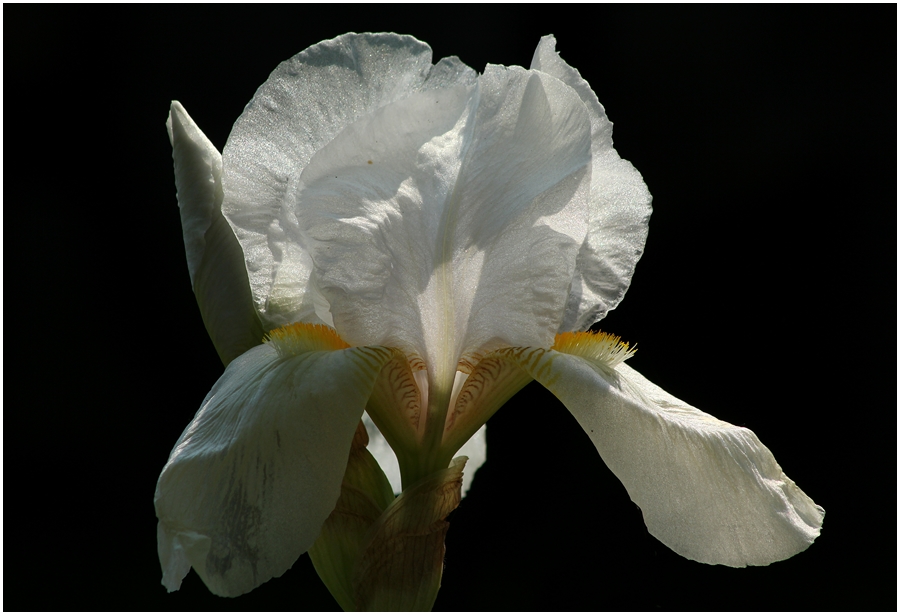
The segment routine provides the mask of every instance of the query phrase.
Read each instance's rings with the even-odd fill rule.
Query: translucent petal
[[[212,592],[225,596],[241,595],[289,569],[298,556],[310,548],[338,498],[353,435],[377,375],[392,353],[381,348],[353,348],[328,352],[308,352],[284,359],[269,344],[255,347],[229,364],[174,448],[157,484],[155,502],[159,525],[159,555],[163,570],[163,584],[171,591],[178,589],[185,574],[192,565]]]
[[[513,343],[549,346],[559,327],[578,250],[586,235],[590,153],[589,122],[583,105],[573,90],[551,76],[521,69],[489,66],[476,89],[457,87],[416,94],[386,106],[349,127],[314,156],[303,173],[297,190],[295,214],[316,263],[314,281],[330,304],[336,330],[350,343],[388,345],[421,357],[429,368],[446,375],[452,384],[459,358]]]
[[[772,455],[752,431],[723,422],[671,396],[623,363],[614,369],[578,356],[539,349],[512,349],[506,353],[558,397],[575,416],[609,467],[623,483],[632,499],[641,509],[649,532],[680,555],[704,563],[733,566],[762,565],[785,559],[807,548],[819,534],[825,513],[784,474]]]
[[[312,264],[302,234],[298,233],[292,209],[296,182],[313,155],[348,125],[388,103],[424,90],[474,83],[476,73],[452,57],[431,66],[431,48],[411,37],[392,34],[347,34],[311,47],[280,65],[258,91],[236,123],[224,151],[226,199],[223,208],[244,247],[254,300],[268,328],[300,320],[331,324],[327,304],[308,284]]]
[[[637,262],[642,254],[647,235],[652,198],[638,171],[627,161],[621,159],[613,148],[612,125],[593,90],[577,71],[566,63],[555,50],[555,37],[544,36],[535,52],[531,67],[554,76],[574,89],[585,105],[591,122],[592,156],[590,209],[590,230],[580,251],[563,321],[560,331],[583,330],[602,318],[621,301],[629,285]]]
[[[222,198],[222,156],[196,125],[179,102],[173,100],[167,125],[173,152],[178,202],[181,214],[185,247],[192,284],[205,325],[220,357],[225,365],[248,349],[261,343],[263,332],[252,301],[241,247],[221,211]]]

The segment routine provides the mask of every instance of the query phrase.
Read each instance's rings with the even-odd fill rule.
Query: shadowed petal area
[[[725,423],[673,397],[622,363],[613,369],[591,358],[532,348],[519,348],[500,353],[517,363],[558,397],[583,427],[607,465],[623,483],[632,499],[641,509],[650,533],[683,557],[704,563],[733,566],[764,565],[790,557],[806,549],[819,535],[825,513],[785,475],[770,452],[750,430]]]
[[[264,333],[253,305],[241,247],[221,211],[223,196],[221,155],[196,125],[179,102],[173,100],[167,125],[173,152],[178,202],[182,220],[183,234],[191,282],[204,323],[219,355],[225,365],[250,348],[261,343]]]
[[[231,362],[172,451],[158,481],[154,504],[159,520],[158,545],[164,584],[170,591],[177,590],[192,565],[213,593],[224,596],[238,596],[285,572],[313,544],[339,496],[352,438],[375,380],[391,352],[383,348],[355,348],[301,352],[287,357],[269,344],[258,346]]]
[[[308,284],[312,264],[305,241],[297,229],[292,206],[292,188],[312,157],[347,126],[385,105],[419,92],[474,83],[477,74],[454,57],[443,59],[433,66],[431,47],[411,37],[394,34],[349,34],[313,46],[279,65],[254,96],[235,125],[224,150],[226,199],[223,208],[244,247],[253,296],[267,329],[295,321],[331,323],[326,302]]]
[[[637,262],[643,253],[651,210],[651,196],[638,171],[613,149],[612,125],[595,93],[575,68],[568,65],[555,50],[556,39],[551,36],[544,36],[535,51],[531,67],[556,77],[575,90],[585,106],[590,117],[592,165],[589,215],[590,229],[578,255],[576,272],[573,278],[561,331],[583,330],[601,319],[620,302],[629,286]]]

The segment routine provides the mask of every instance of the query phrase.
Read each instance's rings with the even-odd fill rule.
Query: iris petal
[[[567,64],[555,50],[555,37],[544,36],[535,52],[531,67],[554,76],[568,85],[579,95],[587,110],[591,125],[591,148],[592,156],[589,231],[579,252],[576,270],[569,293],[565,316],[559,331],[583,330],[601,319],[620,302],[629,286],[636,264],[643,252],[651,209],[651,196],[639,173],[628,161],[621,159],[613,148],[612,125],[596,95],[577,70]]]
[[[431,48],[411,37],[392,34],[350,34],[314,45],[280,65],[263,84],[236,123],[224,150],[226,196],[223,209],[236,229],[244,250],[254,299],[267,329],[296,321],[330,323],[325,302],[308,283],[313,264],[290,208],[290,191],[313,156],[347,126],[391,102],[417,92],[475,83],[476,73],[453,57],[431,65]]]
[[[459,359],[515,342],[550,345],[559,326],[578,250],[587,232],[590,151],[589,124],[584,106],[572,89],[550,76],[521,69],[489,66],[476,89],[457,87],[415,94],[387,106],[351,125],[314,156],[302,174],[294,198],[296,220],[315,263],[312,282],[328,300],[336,329],[352,344],[377,344],[400,348],[452,382]]]
[[[246,593],[272,577],[280,576],[313,544],[339,496],[350,445],[366,401],[383,364],[390,358],[391,352],[380,347],[308,352],[284,358],[269,344],[255,347],[229,365],[172,451],[158,481],[155,502],[159,525],[159,555],[164,570],[163,583],[170,591],[177,590],[191,565],[212,591],[225,597]]]
[[[719,420],[666,393],[625,364],[610,367],[583,357],[539,349],[512,349],[504,353],[556,395],[580,423],[605,462],[625,486],[632,500],[641,508],[649,532],[680,555],[699,562],[732,566],[764,565],[790,557],[806,549],[820,533],[824,512],[784,474],[772,455],[752,431]]]

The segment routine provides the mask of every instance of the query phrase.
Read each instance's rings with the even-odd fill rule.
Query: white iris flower
[[[807,549],[819,533],[825,513],[791,481],[752,432],[715,419],[668,394],[622,362],[634,352],[614,336],[585,332],[621,301],[646,240],[651,197],[639,173],[613,149],[611,124],[591,87],[556,52],[552,36],[541,39],[529,69],[489,65],[481,76],[453,57],[432,65],[430,47],[410,37],[391,34],[349,34],[315,45],[277,67],[236,123],[221,155],[176,101],[168,118],[189,270],[206,326],[227,368],[175,446],[159,479],[155,498],[164,586],[174,591],[192,566],[215,594],[243,594],[284,572],[309,549],[319,572],[343,608],[430,608],[439,586],[446,516],[459,502],[465,457],[454,457],[465,444],[483,461],[485,421],[532,378],[554,393],[573,414],[642,512],[649,531],[677,553],[700,562],[732,566],[765,565]],[[391,445],[402,482],[392,488],[365,448],[364,409],[372,442]]]

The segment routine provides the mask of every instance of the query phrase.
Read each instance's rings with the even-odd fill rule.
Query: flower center
[[[521,366],[523,361],[539,360],[551,351],[542,348],[515,347],[498,349],[485,355],[475,354],[460,359],[454,371],[454,378],[435,378],[421,359],[396,349],[385,349],[395,354],[382,368],[365,408],[398,456],[404,483],[413,482],[433,471],[445,468],[455,454],[482,425],[511,397],[533,379]],[[554,351],[583,357],[594,364],[611,370],[635,354],[636,350],[616,336],[608,333],[577,332],[558,334],[552,347]],[[299,322],[269,331],[266,340],[283,359],[307,353],[342,350],[350,347],[331,327]]]

